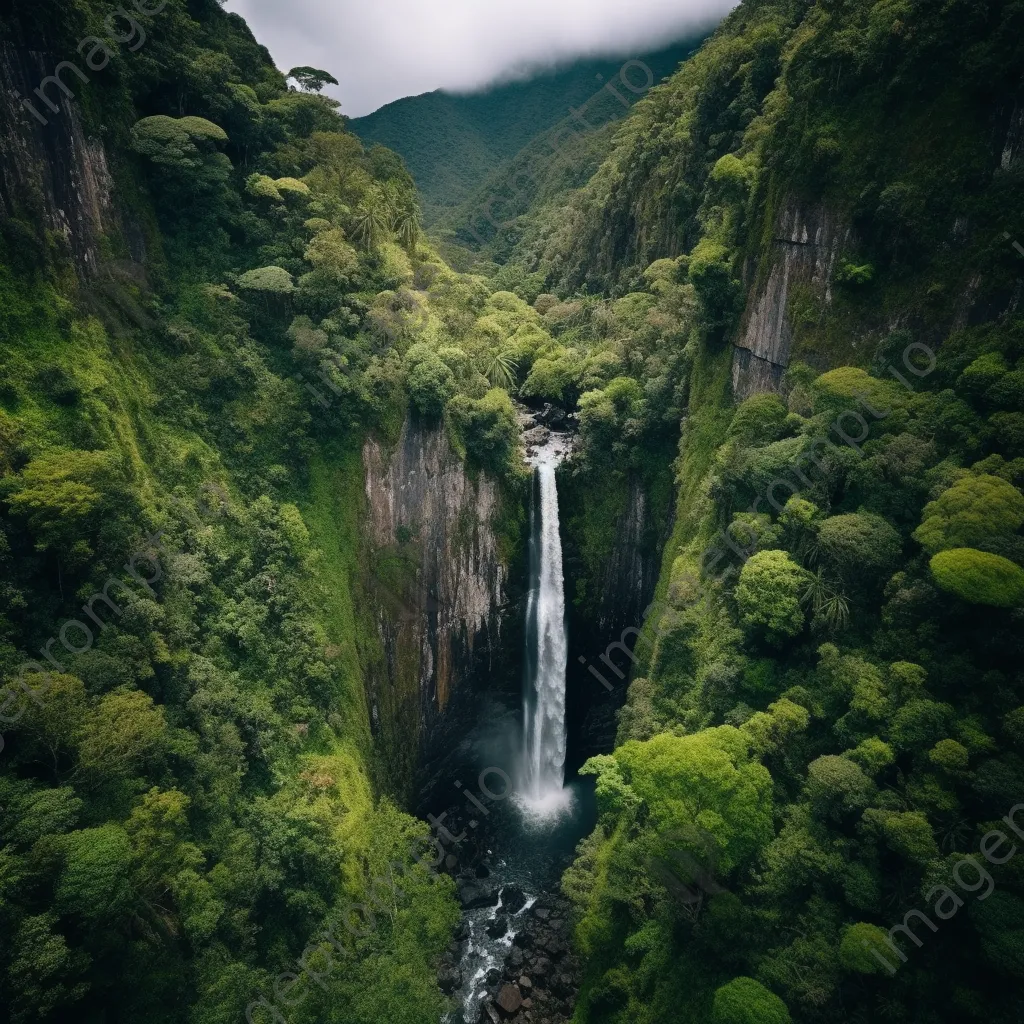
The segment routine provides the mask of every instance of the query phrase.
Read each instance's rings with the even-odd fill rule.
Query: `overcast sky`
[[[738,0],[332,0],[229,0],[226,6],[245,17],[260,42],[269,48],[279,68],[285,72],[298,65],[310,65],[330,71],[341,85],[326,91],[342,101],[342,111],[355,118],[396,99],[441,88],[466,92],[515,74],[525,66],[548,65],[583,55],[641,53],[678,39],[691,29],[711,24],[737,4]]]

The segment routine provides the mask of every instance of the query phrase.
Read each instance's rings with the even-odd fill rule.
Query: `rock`
[[[479,879],[484,879],[490,876],[491,872],[487,865],[480,861],[475,868],[475,877]]]
[[[546,957],[537,957],[531,962],[532,973],[542,978],[547,977],[551,970],[552,964]]]
[[[479,1020],[481,1024],[500,1024],[501,1016],[496,1008],[493,1004],[489,1003],[482,1008]]]
[[[529,977],[523,975],[518,980],[518,984],[521,991],[526,992],[530,992],[533,987],[532,982]]]
[[[510,884],[502,887],[500,891],[501,901],[502,908],[510,913],[515,913],[521,909],[525,904],[526,900],[526,895],[518,885]]]
[[[533,915],[541,920],[546,920],[550,914],[550,910],[544,907],[539,907],[535,906],[533,909]]]
[[[458,859],[454,855],[450,854],[445,857],[445,868],[450,872],[454,871],[458,864]]]
[[[496,1004],[505,1015],[509,1017],[513,1016],[523,1006],[523,1000],[518,987],[512,984],[505,984],[499,991],[496,1000]]]
[[[524,954],[520,948],[513,946],[506,962],[513,970],[517,972],[522,968],[524,961]]]
[[[501,973],[496,967],[492,967],[486,972],[485,979],[488,985],[494,985],[501,979]]]
[[[506,934],[508,930],[508,925],[507,918],[501,915],[497,915],[486,927],[486,932],[488,936],[495,939],[500,938]]]
[[[573,993],[573,986],[571,978],[564,974],[558,974],[551,980],[551,990],[556,996],[565,997]]]
[[[528,948],[533,945],[533,936],[527,931],[521,931],[516,933],[513,940],[516,946],[523,948]]]
[[[451,995],[463,985],[463,975],[461,969],[454,965],[444,965],[438,973],[438,984],[442,991],[447,995]]]
[[[466,881],[459,881],[458,886],[459,898],[462,906],[467,909],[494,906],[498,903],[498,895],[497,891],[474,882]]]

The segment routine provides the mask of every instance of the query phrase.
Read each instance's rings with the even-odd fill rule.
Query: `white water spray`
[[[554,463],[543,462],[537,467],[536,496],[531,542],[530,591],[527,616],[524,720],[523,801],[536,812],[543,813],[563,807],[568,799],[563,787],[566,746],[565,712],[567,644],[558,501]]]

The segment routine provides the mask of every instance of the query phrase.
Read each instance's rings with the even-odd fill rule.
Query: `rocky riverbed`
[[[458,878],[460,898],[464,907],[464,920],[439,970],[439,985],[449,994],[462,993],[462,1015],[467,1024],[565,1024],[571,1019],[580,982],[580,965],[571,950],[569,904],[562,896],[548,895],[531,898],[515,883],[496,887],[470,873],[471,877]]]
[[[522,430],[526,461],[532,468],[546,461],[561,462],[571,454],[577,422],[575,416],[556,406],[547,403],[538,411],[517,404],[518,420]]]

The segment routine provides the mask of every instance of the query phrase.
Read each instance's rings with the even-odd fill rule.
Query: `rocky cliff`
[[[837,214],[822,204],[807,205],[789,197],[782,205],[776,221],[770,253],[762,266],[756,267],[756,280],[749,282],[748,299],[738,339],[735,344],[732,375],[734,397],[738,402],[758,392],[778,390],[790,359],[793,336],[790,304],[795,286],[807,286],[826,306],[832,302],[831,281],[836,261],[850,237],[850,229]]]
[[[19,223],[26,225],[17,236],[23,241],[33,238],[35,230],[41,225],[72,260],[79,277],[93,277],[99,271],[103,238],[115,235],[124,240],[133,263],[141,263],[146,255],[143,237],[139,230],[126,230],[125,221],[113,200],[113,183],[103,142],[86,136],[76,105],[51,86],[47,93],[59,98],[59,112],[52,112],[32,93],[54,69],[57,60],[48,54],[8,41],[0,41],[0,219],[6,232],[17,231]],[[79,82],[69,70],[61,74],[77,92],[90,86]],[[20,98],[29,97],[45,125],[24,107]]]
[[[583,480],[564,472],[560,478],[570,648],[567,668],[568,720],[568,767],[576,767],[589,757],[613,747],[616,727],[615,713],[625,700],[627,682],[632,665],[621,644],[631,649],[637,636],[628,630],[639,627],[656,586],[664,543],[671,531],[673,502],[668,453],[659,471],[646,477],[635,471]]]
[[[509,571],[503,559],[497,523],[503,500],[497,484],[483,473],[472,479],[441,428],[409,417],[393,450],[374,438],[366,441],[363,452],[368,517],[365,532],[373,613],[384,654],[383,662],[370,671],[368,682],[372,726],[390,748],[401,749],[412,764],[437,752],[472,719],[476,700],[485,678],[503,669],[500,653],[516,646],[505,642],[519,627],[516,609],[509,606]]]

